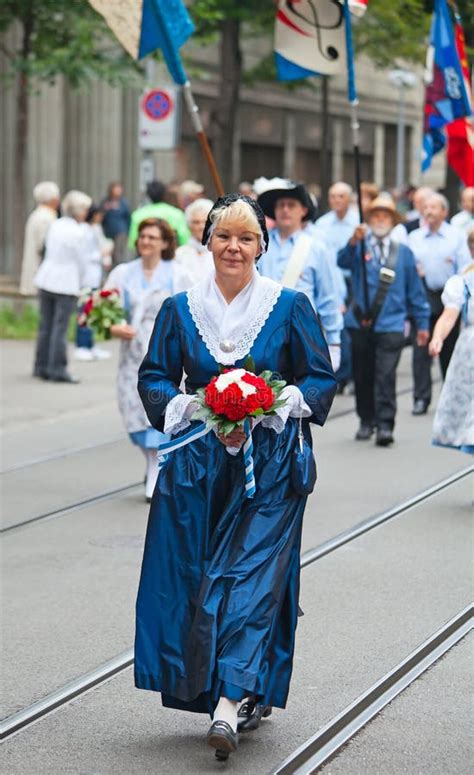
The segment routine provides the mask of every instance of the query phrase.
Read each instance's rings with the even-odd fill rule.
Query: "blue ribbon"
[[[201,437],[205,436],[210,432],[211,428],[204,423],[200,424],[187,433],[173,440],[169,440],[159,443],[158,448],[158,453],[159,465],[161,466],[166,459],[167,455]],[[245,419],[244,426],[244,431],[247,437],[244,443],[243,448],[245,471],[245,492],[247,498],[253,498],[256,491],[256,486],[254,474],[253,449],[253,444],[249,421]]]

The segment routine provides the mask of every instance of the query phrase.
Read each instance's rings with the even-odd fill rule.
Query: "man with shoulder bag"
[[[390,232],[398,221],[398,214],[391,197],[379,196],[371,204],[367,214],[368,226],[360,223],[347,245],[338,252],[338,266],[352,271],[353,303],[346,317],[346,324],[351,333],[353,366],[357,413],[360,420],[360,426],[356,434],[356,440],[368,440],[376,429],[376,445],[384,447],[392,444],[396,410],[396,370],[404,343],[404,325],[408,316],[414,317],[417,327],[417,343],[427,343],[429,336],[429,306],[422,283],[417,271],[413,254],[407,246],[398,244],[390,238]],[[365,309],[364,273],[366,277],[369,308]]]

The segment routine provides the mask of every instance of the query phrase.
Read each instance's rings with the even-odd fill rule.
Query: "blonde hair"
[[[223,205],[212,212],[210,218],[214,228],[218,225],[223,226],[230,221],[238,222],[243,226],[248,227],[248,230],[256,234],[262,239],[264,238],[256,215],[252,207],[245,201],[239,199],[227,206]]]

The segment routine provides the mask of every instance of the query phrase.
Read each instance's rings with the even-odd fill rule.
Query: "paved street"
[[[208,726],[208,718],[162,709],[158,695],[134,690],[131,668],[15,735],[4,744],[2,772],[35,775],[41,773],[168,774],[228,772],[237,773],[271,773],[308,738],[468,604],[472,596],[472,481],[466,476],[398,516],[302,569],[301,605],[305,615],[299,621],[293,681],[287,711],[277,711],[252,735],[242,736],[239,750],[227,765],[217,764],[203,738]],[[32,343],[3,341],[2,520],[8,530],[3,537],[2,619],[3,629],[3,718],[7,717],[133,646],[133,613],[147,513],[143,489],[143,457],[124,434],[115,399],[116,343],[106,345],[114,354],[110,361],[73,364],[73,372],[83,379],[79,386],[35,382],[31,377]],[[302,554],[363,520],[389,509],[469,466],[468,456],[430,446],[433,412],[413,419],[409,352],[405,350],[398,378],[399,404],[394,448],[386,449],[352,441],[357,425],[352,396],[337,397],[326,427],[313,431],[320,480],[306,510]],[[324,769],[329,773],[383,775],[400,773],[468,774],[473,753],[469,731],[472,719],[467,701],[472,636],[465,639],[399,697]]]

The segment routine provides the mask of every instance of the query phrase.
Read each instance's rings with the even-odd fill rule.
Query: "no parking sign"
[[[139,147],[146,150],[167,150],[175,148],[177,142],[178,120],[178,104],[179,91],[177,87],[167,86],[163,88],[155,88],[148,90],[141,96],[139,110]]]

